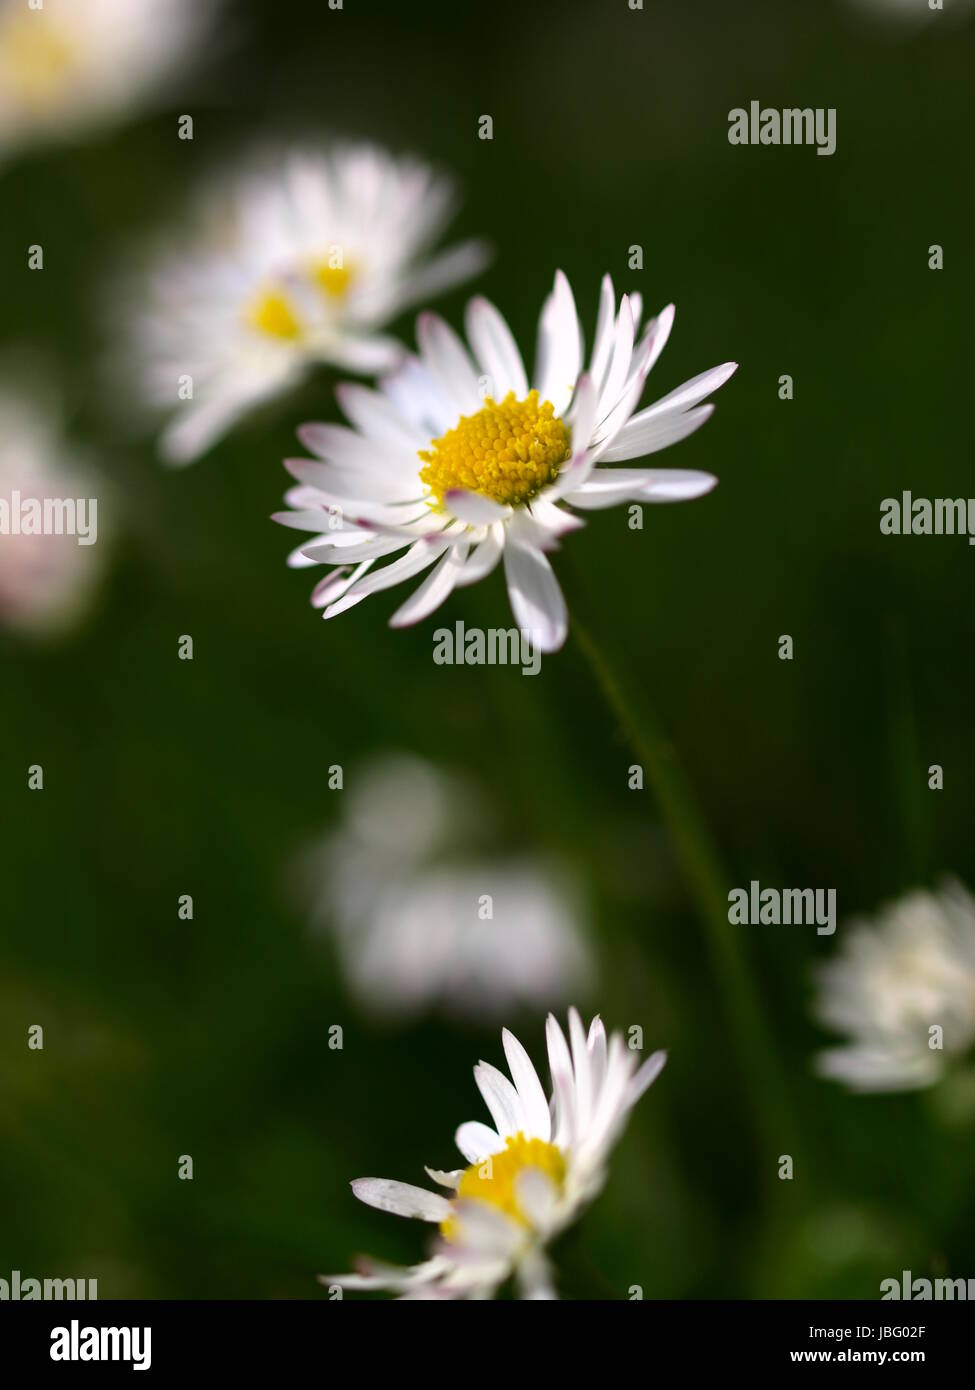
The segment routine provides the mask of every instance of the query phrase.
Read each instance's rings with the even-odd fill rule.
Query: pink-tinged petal
[[[597,389],[601,387],[610,361],[613,345],[615,325],[615,296],[611,277],[606,273],[601,284],[600,297],[590,370],[590,374]]]
[[[638,426],[645,422],[655,420],[660,416],[674,412],[684,412],[705,399],[725,384],[738,369],[738,362],[728,362],[699,374],[632,417],[626,429]]]
[[[645,422],[636,430],[629,434],[627,425],[612,444],[601,454],[601,462],[611,463],[648,456],[683,440],[703,425],[714,412],[714,405],[710,403],[698,406],[684,413],[663,415],[653,420]]]
[[[644,1062],[630,1082],[627,1090],[626,1099],[628,1106],[632,1107],[641,1097],[660,1074],[667,1061],[667,1051],[659,1050]]]
[[[415,575],[431,565],[442,553],[450,541],[436,542],[421,540],[413,545],[404,556],[367,575],[349,592],[325,610],[324,617],[332,618],[374,592],[379,592]]]

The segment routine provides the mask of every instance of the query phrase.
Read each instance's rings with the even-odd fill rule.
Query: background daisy
[[[583,926],[584,912],[579,886],[558,859],[488,852],[494,818],[467,779],[408,755],[389,755],[355,772],[343,793],[341,823],[302,859],[301,878],[316,929],[333,936],[350,989],[367,1007],[396,1016],[413,1015],[438,1005],[460,1017],[497,1018],[520,1006],[554,1006],[595,981],[595,969]]]
[[[975,1042],[975,902],[960,884],[950,883],[936,893],[915,891],[882,909],[874,921],[855,921],[843,932],[836,958],[818,968],[815,1015],[825,1026],[848,1035],[849,1043],[818,1054],[817,1071],[858,1091],[910,1090],[931,1085],[941,1079],[951,1062],[969,1051]]]
[[[487,259],[483,244],[470,241],[438,253],[431,248],[456,207],[452,183],[415,158],[394,156],[371,144],[269,150],[231,177],[221,177],[200,193],[190,227],[172,234],[168,249],[159,250],[154,264],[128,284],[123,313],[144,400],[170,413],[159,447],[167,461],[186,464],[204,452],[248,409],[297,383],[315,362],[331,362],[366,375],[388,368],[403,356],[403,349],[382,328],[404,308],[474,274]]]
[[[222,0],[43,0],[42,6],[30,6],[27,0],[0,0],[0,161],[14,149],[52,140],[76,141],[94,127],[122,119],[129,111],[146,104],[180,67],[191,65],[199,58],[200,46],[221,8]]]

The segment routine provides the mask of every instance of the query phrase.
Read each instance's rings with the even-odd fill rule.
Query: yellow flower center
[[[333,258],[313,262],[311,269],[312,279],[328,298],[336,300],[344,300],[355,277],[354,268],[341,263],[334,263]]]
[[[278,290],[268,290],[258,295],[247,311],[245,316],[249,324],[258,331],[269,337],[294,341],[301,336],[301,326],[286,296]]]
[[[505,1149],[472,1165],[464,1171],[456,1191],[457,1198],[481,1201],[495,1207],[518,1224],[527,1227],[531,1224],[517,1203],[516,1185],[519,1175],[527,1169],[537,1169],[546,1175],[556,1188],[561,1188],[565,1178],[565,1160],[560,1150],[551,1144],[536,1138],[527,1139],[521,1131],[505,1140]],[[455,1240],[459,1233],[459,1219],[451,1215],[440,1224],[441,1233],[449,1240]]]
[[[70,72],[77,64],[79,55],[70,35],[53,21],[46,10],[30,11],[25,0],[21,13],[8,11],[0,20],[0,82],[11,90],[28,106],[36,110],[52,105]]]
[[[483,408],[474,415],[461,417],[457,426],[431,442],[430,449],[418,452],[425,465],[419,475],[441,505],[451,488],[474,491],[505,505],[523,506],[555,479],[563,463],[571,456],[569,431],[548,400],[540,404],[538,390],[532,390],[524,401],[517,401],[512,391],[499,403],[488,397]]]

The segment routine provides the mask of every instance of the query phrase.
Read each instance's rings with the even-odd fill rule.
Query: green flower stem
[[[669,829],[701,919],[712,964],[723,998],[740,1063],[747,1076],[763,1143],[771,1143],[778,1152],[786,1151],[794,1133],[788,1114],[785,1092],[757,992],[743,957],[740,941],[728,919],[728,893],[731,886],[687,777],[645,694],[625,693],[623,684],[589,633],[573,613],[572,630],[612,714],[627,737],[642,766]]]

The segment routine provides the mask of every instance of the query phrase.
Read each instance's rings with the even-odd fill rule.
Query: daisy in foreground
[[[937,893],[915,891],[882,909],[875,923],[855,923],[836,959],[818,969],[815,1014],[820,1022],[848,1035],[849,1044],[822,1052],[815,1061],[818,1072],[860,1092],[909,1090],[927,1087],[943,1079],[951,1059],[963,1056],[975,1043],[975,902],[958,882],[949,882]]]
[[[162,455],[172,463],[188,463],[203,453],[248,409],[297,383],[315,362],[329,362],[363,375],[389,370],[405,356],[403,346],[380,331],[399,311],[476,273],[488,258],[484,244],[469,241],[437,254],[431,249],[455,209],[453,184],[416,158],[395,156],[369,144],[336,146],[323,153],[309,149],[270,152],[203,192],[188,231],[180,234],[130,286],[122,310],[132,357],[140,373],[142,394],[148,403],[172,413],[161,440]]]
[[[640,332],[641,296],[623,296],[617,308],[611,278],[604,277],[591,357],[584,367],[582,332],[569,282],[560,271],[541,314],[534,376],[530,384],[517,344],[499,310],[480,297],[468,304],[465,329],[474,356],[442,319],[424,312],[417,322],[419,357],[411,357],[375,391],[349,385],[337,389],[340,405],[354,428],[325,424],[306,424],[297,433],[316,458],[285,461],[298,484],[285,496],[291,510],[275,514],[276,522],[318,534],[314,544],[302,546],[288,558],[292,565],[323,563],[336,568],[313,591],[312,601],[330,619],[372,594],[428,571],[427,577],[390,619],[394,628],[421,622],[457,588],[476,583],[502,562],[516,622],[540,651],[556,651],[565,641],[568,623],[566,604],[547,557],[564,535],[584,525],[574,511],[600,509],[626,502],[671,502],[702,496],[717,480],[704,472],[613,466],[653,454],[693,433],[714,411],[705,400],[737,370],[733,361],[701,374],[635,415],[646,379],[669,338],[675,310],[669,305]]]
[[[619,1032],[607,1037],[601,1019],[594,1018],[587,1035],[576,1009],[569,1009],[569,1042],[554,1017],[549,1014],[546,1033],[553,1092],[550,1102],[524,1047],[505,1029],[502,1038],[511,1079],[483,1060],[474,1069],[475,1081],[493,1120],[493,1127],[476,1120],[461,1124],[454,1137],[468,1167],[448,1172],[425,1170],[447,1195],[388,1179],[362,1178],[352,1183],[357,1198],[383,1211],[436,1224],[440,1231],[428,1261],[405,1269],[362,1259],[355,1274],[319,1276],[324,1285],[363,1290],[389,1289],[408,1299],[474,1299],[491,1297],[513,1275],[524,1299],[555,1298],[545,1246],[577,1217],[604,1185],[606,1160],[635,1103],[659,1075],[667,1055],[657,1051],[639,1067]]]

